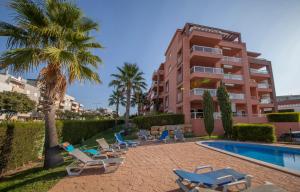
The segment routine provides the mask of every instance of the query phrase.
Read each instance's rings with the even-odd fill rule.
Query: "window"
[[[168,72],[170,72],[172,68],[171,65],[169,65],[168,70]]]

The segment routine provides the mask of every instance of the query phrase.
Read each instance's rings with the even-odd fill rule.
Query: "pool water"
[[[219,149],[240,155],[248,157],[268,163],[283,167],[295,171],[300,172],[300,149],[297,149],[285,147],[274,146],[258,144],[243,143],[219,141],[215,141],[211,142],[200,142],[202,144]]]

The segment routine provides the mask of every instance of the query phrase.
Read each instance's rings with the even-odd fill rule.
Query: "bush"
[[[300,122],[300,112],[284,112],[282,113],[271,113],[267,114],[268,121],[271,122]]]
[[[81,142],[83,140],[85,140],[91,137],[100,132],[114,127],[115,125],[115,120],[66,120],[61,122],[57,122],[58,132],[59,137],[61,141],[67,141],[73,144],[77,144]],[[122,120],[118,120],[118,124],[124,123],[124,121]]]
[[[43,122],[13,122],[9,123],[4,123],[0,124],[0,174],[1,174],[9,170],[11,170],[21,166],[31,161],[37,160],[43,153],[44,141],[45,127]],[[57,121],[56,124],[59,141],[67,141],[73,144],[77,144],[93,136],[102,131],[107,130],[115,126],[115,120],[68,120],[64,121]],[[118,125],[125,122],[122,120],[118,120]]]
[[[274,142],[276,141],[275,132],[275,128],[273,125],[269,124],[237,124],[233,126],[233,138],[237,140],[244,141],[250,141],[269,142]]]
[[[43,148],[44,128],[44,124],[40,122],[14,122],[12,123],[2,123],[0,126],[0,139],[1,137],[0,146],[0,172],[3,173],[8,170],[14,169],[24,164],[34,160],[37,160],[40,154],[40,149]]]
[[[140,116],[133,118],[133,121],[139,129],[146,129],[151,130],[149,129],[153,126],[172,125],[180,124],[184,124],[184,115],[182,114],[162,114],[158,115]]]

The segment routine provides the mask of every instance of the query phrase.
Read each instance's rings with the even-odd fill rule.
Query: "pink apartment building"
[[[230,95],[233,113],[235,122],[265,122],[265,118],[261,118],[262,114],[277,110],[275,89],[274,84],[271,62],[260,57],[261,53],[247,51],[246,43],[242,42],[241,33],[195,24],[188,23],[181,29],[177,29],[165,53],[165,60],[153,74],[152,78],[153,82],[148,94],[152,104],[145,110],[152,110],[185,114],[185,124],[191,124],[194,132],[199,135],[205,134],[203,122],[202,97],[204,90],[208,90],[213,97],[215,105],[215,129],[217,132],[222,130],[220,118],[220,111],[216,96],[216,90],[221,83],[224,83]]]

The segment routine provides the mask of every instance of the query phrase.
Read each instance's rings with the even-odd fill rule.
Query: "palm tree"
[[[147,93],[140,92],[136,92],[133,96],[132,98],[131,105],[133,107],[137,105],[137,111],[138,115],[141,115],[142,111],[144,106],[148,104]]]
[[[119,116],[119,109],[120,103],[123,107],[125,104],[125,98],[122,92],[118,90],[115,90],[109,97],[108,102],[109,100],[109,106],[111,106],[115,105],[116,107],[116,114],[118,118]]]
[[[122,68],[118,67],[118,72],[117,74],[113,74],[111,75],[114,79],[110,82],[109,86],[113,86],[118,88],[121,91],[125,93],[126,97],[126,102],[125,123],[127,129],[129,126],[129,119],[131,103],[131,98],[132,94],[135,94],[136,92],[141,90],[146,89],[146,85],[144,77],[143,78],[144,73],[140,71],[139,67],[135,64],[125,63]]]
[[[63,158],[59,155],[57,134],[56,130],[55,121],[56,103],[60,101],[63,97],[68,83],[71,84],[76,80],[83,81],[91,81],[100,83],[100,79],[96,71],[98,64],[102,61],[99,57],[91,53],[91,49],[96,48],[101,48],[100,44],[94,41],[93,37],[90,36],[90,32],[98,29],[98,24],[84,16],[80,9],[73,4],[63,0],[46,0],[41,2],[29,0],[13,0],[9,3],[9,7],[17,14],[13,19],[14,23],[0,22],[0,36],[4,36],[8,37],[7,44],[8,50],[3,53],[0,57],[1,68],[9,68],[16,73],[24,73],[40,67],[42,68],[39,73],[38,80],[44,100],[43,104],[43,108],[45,116],[45,156],[44,167],[47,168],[55,166],[63,162]]]

